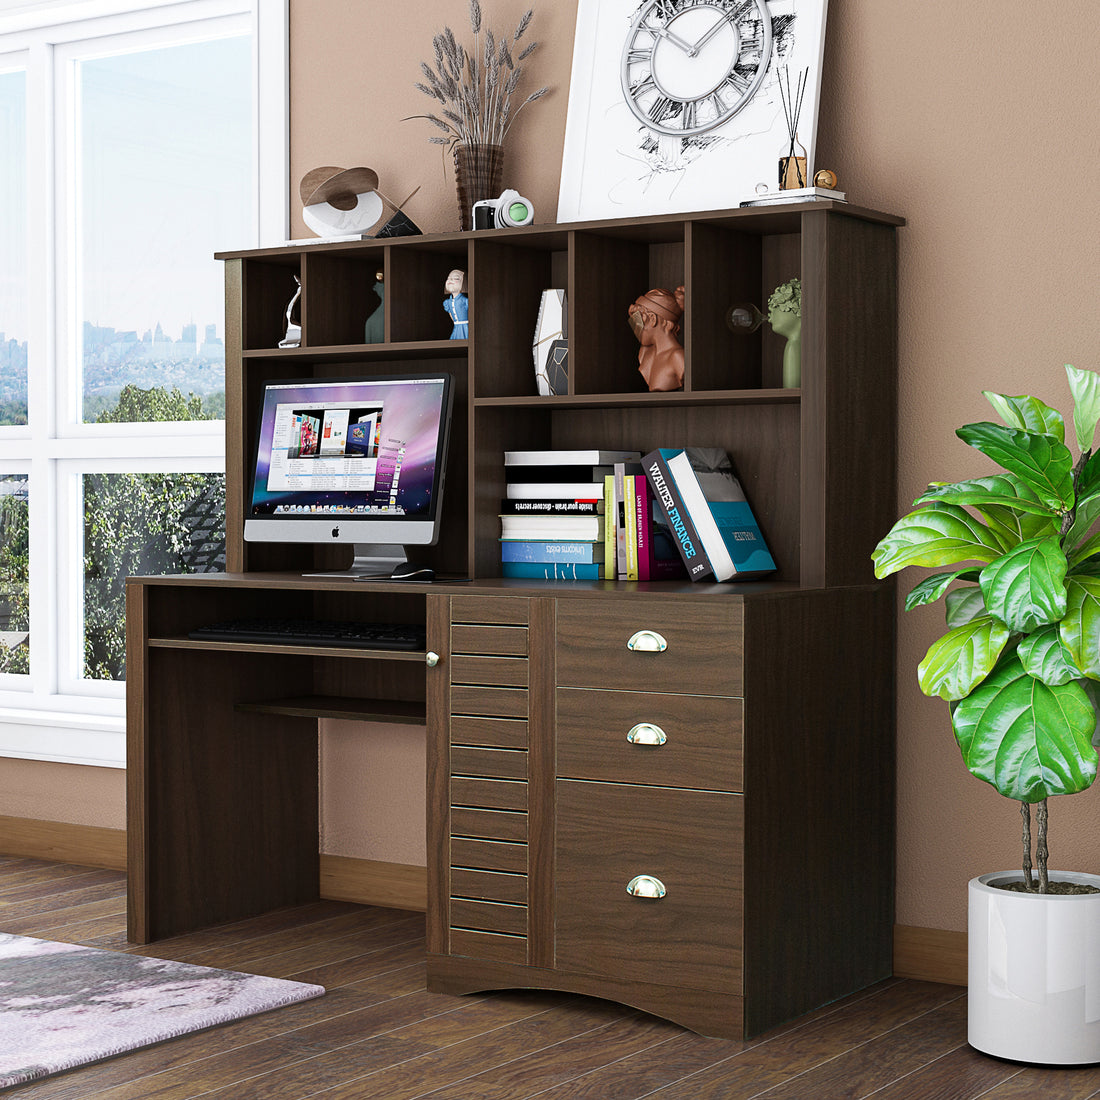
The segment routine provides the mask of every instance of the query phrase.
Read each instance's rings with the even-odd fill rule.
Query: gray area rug
[[[324,994],[320,986],[0,933],[0,1089],[23,1083],[168,1039]]]

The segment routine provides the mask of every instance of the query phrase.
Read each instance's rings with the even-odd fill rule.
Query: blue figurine
[[[466,290],[466,273],[458,268],[450,272],[445,283],[445,288],[448,293],[448,297],[444,299],[444,308],[454,323],[454,327],[449,339],[468,339],[468,296]]]

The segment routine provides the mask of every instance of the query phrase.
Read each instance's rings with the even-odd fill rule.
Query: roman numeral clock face
[[[621,66],[621,84],[628,106],[641,123],[657,134],[684,137],[709,133],[730,120],[751,100],[765,77],[772,50],[772,26],[765,0],[648,0],[633,18],[624,44]]]

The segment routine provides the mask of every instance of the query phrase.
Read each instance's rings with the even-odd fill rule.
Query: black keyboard
[[[425,629],[421,625],[332,621],[267,619],[241,619],[216,623],[190,631],[188,637],[193,640],[210,641],[256,642],[270,644],[341,647],[409,651],[423,650],[425,646]]]

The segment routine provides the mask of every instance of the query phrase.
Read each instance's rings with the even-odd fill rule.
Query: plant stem
[[[1021,801],[1020,806],[1022,822],[1023,867],[1024,887],[1029,892],[1034,892],[1034,884],[1032,876],[1032,859],[1031,848],[1032,844],[1031,831],[1031,821],[1030,804]]]
[[[1037,806],[1037,836],[1036,857],[1039,869],[1039,892],[1044,894],[1049,892],[1047,832],[1048,807],[1047,800],[1043,799]]]

